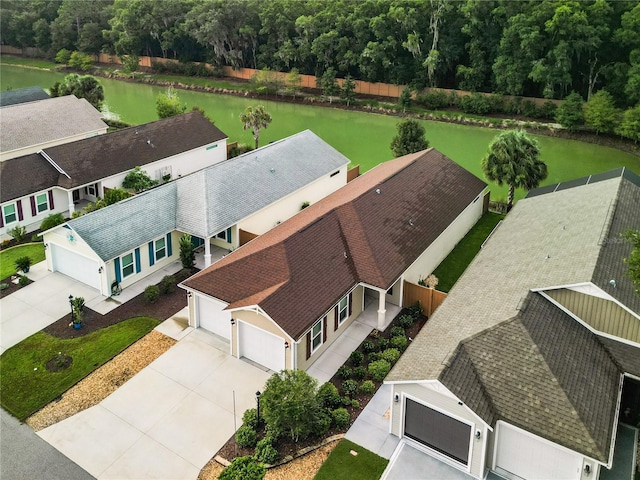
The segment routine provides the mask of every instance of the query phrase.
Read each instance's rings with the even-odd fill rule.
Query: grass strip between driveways
[[[21,421],[61,395],[72,386],[149,332],[161,322],[149,317],[134,317],[78,338],[68,339],[59,339],[41,331],[27,338],[5,352],[0,357],[0,405]],[[48,361],[60,354],[71,357],[73,361],[69,367],[59,372],[49,372],[45,366]]]
[[[344,438],[333,450],[329,456],[315,476],[313,480],[334,480],[338,479],[361,480],[370,480],[379,479],[388,464],[388,460]],[[352,450],[358,453],[354,457],[351,453]]]
[[[0,251],[0,279],[4,279],[16,273],[15,263],[16,259],[25,256],[29,256],[31,259],[31,264],[34,265],[44,260],[45,260],[45,251],[43,243],[39,242],[40,243],[35,243],[17,246]]]
[[[486,212],[475,225],[433,272],[439,280],[437,290],[448,293],[458,279],[480,250],[482,244],[493,230],[500,220],[504,219],[505,215],[490,212]]]

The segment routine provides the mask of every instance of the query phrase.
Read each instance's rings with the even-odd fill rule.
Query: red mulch
[[[187,305],[187,296],[184,290],[176,287],[173,292],[160,296],[155,303],[149,303],[145,298],[143,293],[122,304],[104,316],[85,306],[82,328],[74,329],[71,325],[71,312],[47,327],[43,331],[58,338],[67,339],[80,337],[130,318],[138,316],[148,316],[162,321],[172,316]],[[175,275],[176,284],[190,276],[192,272],[182,270]],[[113,298],[117,300],[117,296]]]

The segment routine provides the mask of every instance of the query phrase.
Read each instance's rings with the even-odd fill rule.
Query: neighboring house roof
[[[258,304],[283,330],[296,339],[353,287],[360,282],[387,290],[400,276],[485,188],[486,184],[434,149],[430,149],[383,163],[266,233],[184,282],[187,288],[197,290],[230,304],[228,308],[239,308]]]
[[[4,91],[0,92],[0,107],[2,107],[36,101],[50,98],[46,91],[40,87],[36,86],[29,87]]]
[[[141,166],[228,138],[228,137],[199,112],[191,112],[184,115],[180,115],[45,149],[44,151],[70,178],[58,172],[42,155],[37,153],[6,160],[0,164],[0,175],[2,179],[2,188],[0,192],[0,201],[4,202],[55,186],[71,189]]]
[[[110,260],[161,235],[177,230],[204,238],[215,235],[261,209],[348,164],[349,160],[308,130],[237,157],[218,163],[118,203],[67,222],[95,252],[103,260]]]
[[[32,146],[46,143],[108,128],[102,120],[102,114],[85,99],[79,99],[72,95],[50,98],[42,100],[3,107],[0,113],[0,151],[9,152]]]

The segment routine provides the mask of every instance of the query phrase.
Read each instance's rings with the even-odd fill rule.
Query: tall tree
[[[498,134],[489,145],[488,152],[482,160],[481,165],[486,178],[500,185],[506,184],[509,189],[507,204],[508,211],[513,207],[515,188],[522,188],[529,190],[537,187],[547,176],[547,165],[539,158],[540,151],[536,141],[529,137],[524,131],[516,130],[510,130]]]
[[[240,114],[240,119],[243,124],[243,129],[245,130],[252,129],[256,149],[258,148],[259,144],[260,131],[268,127],[272,120],[271,115],[265,111],[264,106],[259,105],[255,107],[248,106],[244,112]]]
[[[606,90],[600,90],[591,97],[591,98],[586,104],[584,109],[585,121],[587,125],[595,129],[596,133],[604,133],[613,132],[619,122],[619,113],[615,106],[613,98]]]
[[[104,99],[104,93],[102,85],[93,76],[87,75],[69,74],[60,82],[56,82],[50,89],[51,96],[54,97],[69,95],[74,95],[78,98],[84,98],[92,104],[96,109],[100,110]]]
[[[397,125],[397,134],[392,140],[391,145],[391,149],[395,157],[399,157],[405,155],[427,149],[429,146],[429,142],[425,136],[425,127],[416,119],[409,118],[400,121]]]

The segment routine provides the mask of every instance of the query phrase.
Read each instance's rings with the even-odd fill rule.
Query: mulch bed
[[[173,315],[187,305],[187,296],[184,290],[176,287],[173,292],[160,296],[155,303],[149,303],[145,298],[143,293],[122,304],[104,316],[88,307],[84,306],[84,315],[81,329],[75,329],[70,325],[72,321],[70,312],[62,318],[46,327],[43,331],[58,338],[67,339],[80,337],[130,318],[138,316],[148,316],[162,321]],[[189,277],[193,272],[182,270],[175,275],[176,284]]]
[[[16,283],[12,283],[12,276],[0,281],[0,283],[5,283],[10,286],[4,290],[0,290],[0,299],[5,297],[19,290],[23,287]],[[32,280],[28,280],[27,285],[34,282]]]

